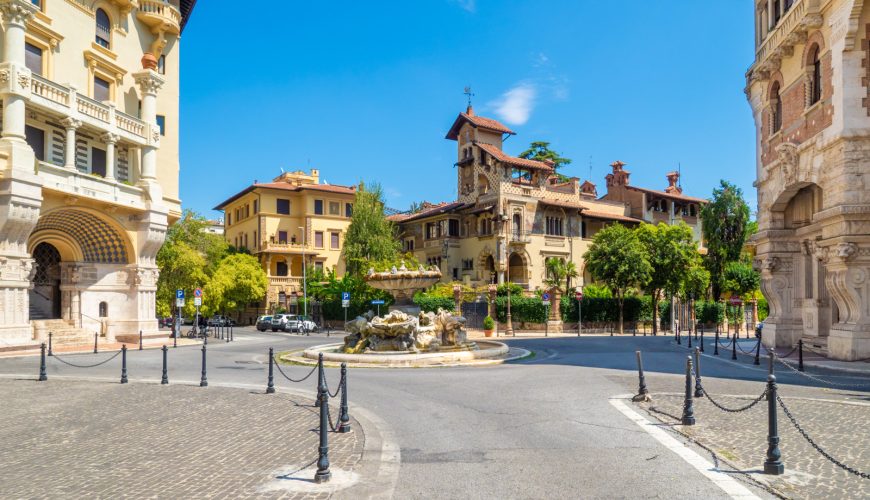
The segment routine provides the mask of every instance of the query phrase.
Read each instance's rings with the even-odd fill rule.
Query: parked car
[[[264,332],[272,327],[272,316],[260,316],[257,320],[256,325],[256,329],[259,331]]]
[[[158,317],[158,327],[161,328],[170,328],[173,326],[174,322],[174,318],[170,316],[166,316],[164,317]]]
[[[301,333],[309,333],[317,330],[317,325],[308,316],[300,315],[291,315],[288,319],[286,327],[286,331]]]
[[[290,315],[284,314],[276,314],[272,316],[271,325],[271,329],[273,332],[282,331],[286,331],[286,326]]]
[[[215,326],[222,327],[231,326],[235,326],[235,322],[230,318],[226,316],[220,315],[215,315],[209,318],[207,322],[208,326]]]

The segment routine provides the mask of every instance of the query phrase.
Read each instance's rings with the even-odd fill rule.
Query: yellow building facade
[[[224,236],[230,245],[246,249],[258,258],[267,274],[269,285],[267,296],[255,307],[249,307],[243,314],[243,321],[247,321],[259,314],[272,311],[279,306],[288,307],[296,295],[301,296],[303,292],[303,267],[326,270],[334,269],[339,276],[345,272],[345,262],[342,250],[347,229],[351,219],[356,188],[322,183],[318,169],[313,169],[308,173],[300,171],[286,172],[267,183],[254,183],[214,208],[224,212]]]
[[[193,7],[193,0],[0,0],[3,31],[0,87],[3,109],[0,143],[0,345],[39,343],[52,330],[57,338],[91,337],[95,331],[108,338],[156,333],[155,296],[158,273],[155,259],[168,227],[181,213],[178,185],[179,37]]]

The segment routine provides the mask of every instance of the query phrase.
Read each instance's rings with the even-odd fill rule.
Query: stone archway
[[[527,285],[528,283],[528,266],[523,256],[520,253],[512,252],[508,260],[508,274],[510,282]]]

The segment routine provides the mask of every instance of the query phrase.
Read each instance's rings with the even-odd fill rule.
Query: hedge
[[[614,298],[583,298],[581,309],[581,318],[583,322],[619,322],[619,301]],[[635,297],[626,297],[624,301],[623,315],[624,322],[632,322],[641,319],[642,299]],[[567,322],[577,322],[577,301],[572,299],[562,301],[561,305],[562,319]]]
[[[413,300],[415,304],[419,306],[423,312],[436,312],[440,308],[449,311],[453,311],[455,308],[454,298],[433,296],[425,296],[419,293]]]

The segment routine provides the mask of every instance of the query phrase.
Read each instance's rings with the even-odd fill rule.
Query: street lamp
[[[507,287],[507,302],[506,325],[506,336],[510,335],[515,337],[515,334],[512,326],[511,307],[511,282],[512,281],[508,280]]]
[[[305,249],[306,241],[306,236],[305,227],[299,226],[300,231],[302,235],[302,256],[303,278],[303,284],[304,316],[308,317],[307,316],[307,270]]]

